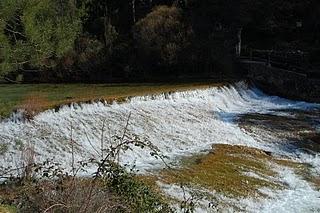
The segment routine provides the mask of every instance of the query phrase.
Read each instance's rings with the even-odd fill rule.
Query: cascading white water
[[[0,122],[0,143],[7,144],[9,151],[0,157],[1,166],[16,166],[19,162],[21,154],[18,150],[19,144],[32,145],[36,153],[36,160],[41,161],[49,159],[59,162],[66,168],[71,168],[71,133],[77,147],[75,155],[76,161],[83,160],[97,156],[96,150],[100,148],[102,126],[106,119],[105,136],[107,145],[112,135],[121,135],[123,131],[129,114],[131,113],[128,130],[133,133],[146,138],[159,148],[163,154],[167,156],[169,162],[183,156],[189,155],[210,149],[213,144],[221,144],[242,145],[262,149],[273,153],[297,158],[301,153],[284,146],[278,146],[278,137],[261,135],[251,136],[241,129],[234,121],[237,116],[247,113],[264,113],[277,114],[279,109],[300,109],[307,110],[320,107],[319,105],[292,101],[266,95],[256,89],[250,89],[246,84],[241,82],[232,86],[219,88],[215,87],[209,89],[133,98],[124,103],[105,104],[99,103],[67,106],[58,111],[49,110],[37,115],[32,122],[25,122],[14,119]],[[123,164],[135,164],[140,171],[147,171],[164,166],[162,162],[150,156],[149,151],[137,148],[122,155],[121,160]],[[315,167],[320,166],[320,160],[318,156],[308,156],[297,160],[311,162]]]

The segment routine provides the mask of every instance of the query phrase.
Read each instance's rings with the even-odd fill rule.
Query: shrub
[[[137,43],[137,46],[141,57],[144,58],[146,64],[151,63],[154,65],[170,66],[178,64],[180,53],[185,49],[188,44],[190,37],[192,31],[188,27],[185,23],[181,10],[175,7],[160,6],[157,7],[149,14],[143,19],[138,22],[135,26],[134,31],[134,37]]]

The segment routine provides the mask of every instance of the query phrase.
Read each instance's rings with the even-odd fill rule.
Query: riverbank
[[[117,101],[121,101],[129,97],[149,95],[179,91],[184,91],[194,89],[207,88],[213,86],[217,86],[232,82],[235,80],[230,80],[225,82],[213,81],[178,83],[160,83],[150,84],[146,83],[142,84],[67,84],[0,84],[0,118],[8,117],[11,113],[18,109],[25,108],[29,108],[26,110],[33,110],[38,112],[68,104],[75,103],[89,102],[97,100],[104,100],[108,102]]]

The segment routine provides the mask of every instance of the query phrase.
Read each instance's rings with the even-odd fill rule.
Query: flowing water
[[[66,106],[57,111],[49,110],[38,115],[31,121],[23,121],[18,114],[14,115],[9,119],[0,123],[0,142],[2,147],[6,147],[6,152],[1,153],[0,158],[1,165],[14,167],[20,164],[22,147],[34,147],[36,161],[43,161],[49,159],[61,163],[65,168],[70,168],[72,155],[71,136],[76,145],[74,158],[78,161],[98,156],[98,151],[101,146],[102,128],[104,134],[106,147],[112,135],[121,135],[125,127],[127,118],[131,114],[128,127],[128,131],[147,139],[159,148],[164,155],[168,157],[167,162],[175,165],[180,159],[196,154],[210,151],[213,144],[239,145],[259,149],[276,157],[289,159],[294,162],[304,163],[310,165],[310,174],[315,177],[320,175],[320,144],[319,140],[320,128],[320,105],[302,102],[291,101],[277,97],[268,96],[257,89],[248,87],[245,83],[241,82],[231,86],[215,87],[208,89],[152,96],[131,98],[124,103],[116,103],[110,104],[100,103]],[[278,173],[277,180],[286,184],[286,188],[281,190],[261,189],[268,196],[262,199],[248,198],[231,199],[222,195],[214,195],[221,200],[232,203],[231,207],[223,210],[235,211],[240,210],[252,212],[315,212],[320,211],[320,192],[313,184],[297,174],[292,169],[276,165],[272,167]],[[122,154],[120,160],[122,164],[134,165],[142,173],[155,173],[159,169],[163,168],[164,164],[150,155],[148,150],[143,150],[136,148]],[[169,186],[159,182],[166,193],[177,198],[181,197],[181,189],[173,185]],[[222,209],[207,208],[207,201],[203,200],[197,211],[219,211]]]

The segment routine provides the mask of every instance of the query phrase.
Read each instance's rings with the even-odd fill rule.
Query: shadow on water
[[[304,110],[297,110],[287,109],[285,110],[275,110],[268,113],[255,113],[241,114],[221,112],[213,112],[218,115],[218,118],[225,122],[230,122],[238,124],[240,128],[244,129],[247,133],[260,133],[262,137],[267,137],[270,135],[275,136],[281,140],[275,142],[281,150],[289,151],[291,153],[304,152],[310,154],[320,153],[320,109]]]

